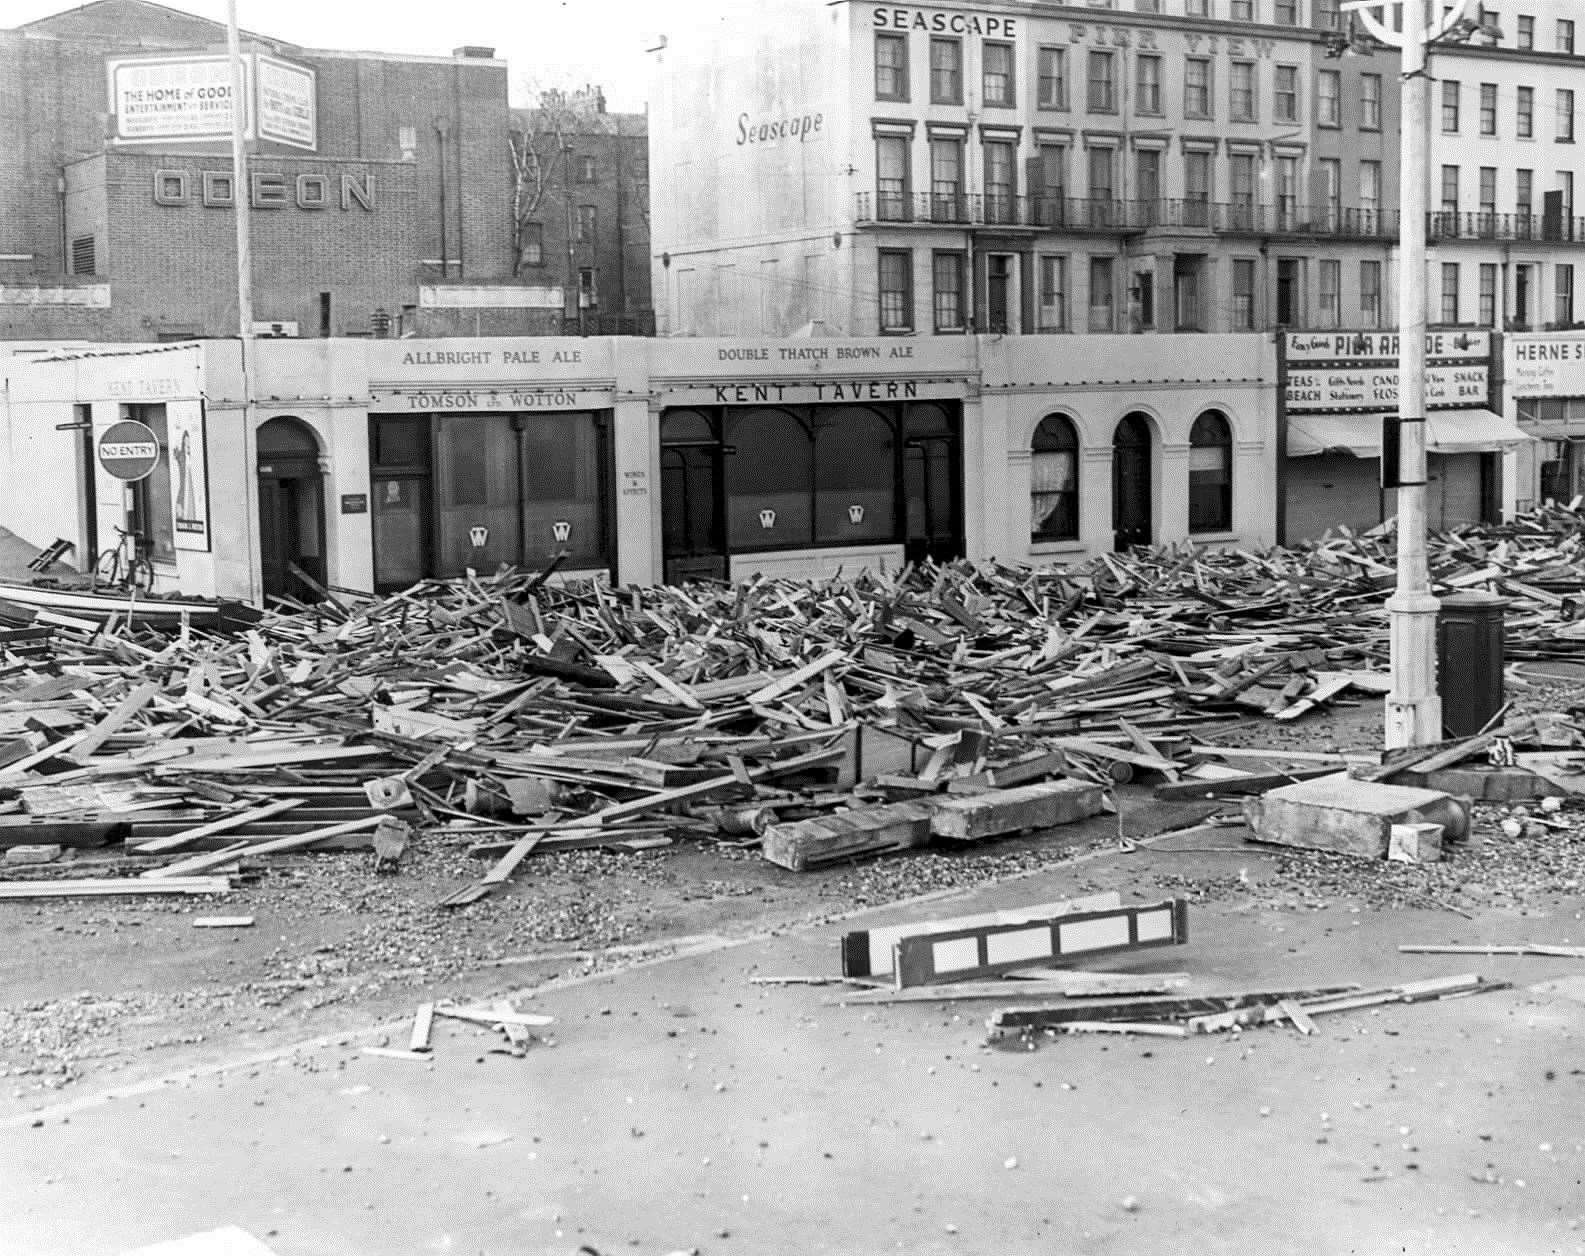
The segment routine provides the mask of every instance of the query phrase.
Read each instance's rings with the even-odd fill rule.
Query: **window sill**
[[[1074,538],[1059,540],[1043,540],[1031,537],[1030,554],[1047,555],[1084,552],[1087,548],[1080,539]]]
[[[1237,542],[1241,540],[1240,534],[1234,531],[1221,529],[1200,532],[1190,531],[1188,535],[1189,539],[1194,542]]]

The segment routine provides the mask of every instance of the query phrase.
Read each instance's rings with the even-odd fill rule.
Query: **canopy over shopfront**
[[[1293,415],[1288,422],[1287,456],[1302,457],[1341,452],[1361,458],[1378,458],[1382,452],[1382,416],[1374,414]],[[1427,415],[1427,452],[1433,454],[1457,454],[1495,451],[1527,441],[1530,437],[1513,423],[1489,409],[1438,410]]]

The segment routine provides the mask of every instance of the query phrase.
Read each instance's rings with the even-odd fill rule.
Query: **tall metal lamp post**
[[[1430,81],[1427,72],[1427,46],[1451,32],[1467,36],[1474,27],[1461,16],[1470,0],[1449,0],[1441,13],[1442,0],[1351,0],[1339,8],[1356,15],[1371,38],[1401,50],[1400,118],[1398,329],[1398,414],[1383,421],[1382,487],[1397,489],[1397,575],[1395,591],[1385,604],[1389,617],[1391,689],[1386,701],[1385,742],[1388,749],[1430,744],[1442,738],[1441,702],[1437,688],[1437,621],[1439,601],[1431,592],[1427,547],[1425,384],[1427,305],[1425,274],[1427,235],[1427,170]],[[1395,7],[1400,21],[1387,20]]]

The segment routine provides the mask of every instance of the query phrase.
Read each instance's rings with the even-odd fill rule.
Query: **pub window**
[[[790,410],[756,409],[737,414],[729,412],[725,431],[728,529],[729,544],[735,550],[808,547],[813,541],[813,446],[807,426]]]
[[[875,94],[877,100],[904,101],[908,99],[907,35],[891,33],[875,33]]]
[[[175,533],[171,493],[171,471],[166,408],[164,404],[122,406],[122,417],[143,423],[153,432],[158,446],[158,457],[153,473],[133,484],[129,529],[140,537],[150,558],[157,564],[174,564],[176,560]]]
[[[930,44],[930,75],[932,103],[949,104],[962,104],[962,46],[960,40],[948,38],[932,38]]]
[[[1068,109],[1066,49],[1061,47],[1041,46],[1038,51],[1037,105],[1041,109],[1062,110]]]
[[[1033,434],[1031,466],[1031,541],[1036,542],[1073,540],[1079,537],[1078,493],[1079,444],[1072,421],[1061,415],[1049,415],[1041,420]]]
[[[859,407],[817,409],[813,425],[814,461],[814,542],[821,545],[884,540],[895,535],[895,452],[893,424],[875,410]]]
[[[1189,532],[1226,531],[1232,528],[1232,441],[1229,423],[1221,413],[1213,411],[1201,415],[1192,425],[1190,437],[1189,484]]]
[[[73,238],[71,242],[71,270],[74,275],[92,275],[96,273],[96,253],[95,238],[92,234]]]
[[[568,569],[608,566],[611,560],[606,514],[609,495],[609,427],[606,418],[585,411],[550,415],[510,415],[513,428],[519,431],[518,464],[521,468],[523,561],[540,565],[555,554],[566,551]]]
[[[523,223],[520,233],[520,252],[522,266],[544,266],[543,233],[543,224],[538,222]]]
[[[912,253],[907,250],[880,250],[878,256],[880,326],[882,331],[905,331],[912,329]]]

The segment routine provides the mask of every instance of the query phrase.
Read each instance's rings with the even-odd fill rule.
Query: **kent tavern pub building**
[[[247,598],[305,594],[292,565],[333,586],[381,591],[508,562],[538,568],[560,553],[564,572],[600,572],[621,583],[887,569],[931,557],[1048,561],[1185,537],[1211,545],[1264,546],[1274,541],[1277,389],[1272,338],[1230,335],[1189,338],[1086,337],[1083,352],[1052,352],[1052,342],[1012,337],[892,338],[510,338],[257,340],[245,389],[236,340],[69,350],[0,364],[0,469],[7,474],[0,523],[38,546],[63,537],[81,554],[114,545],[117,525],[148,537],[160,591]],[[151,474],[132,482],[104,446],[111,426],[129,418],[149,427],[160,452]]]

